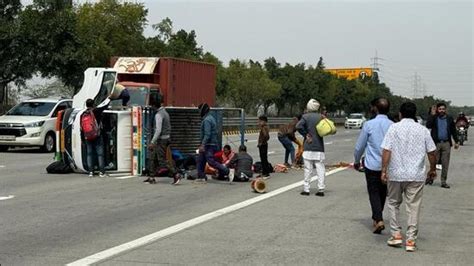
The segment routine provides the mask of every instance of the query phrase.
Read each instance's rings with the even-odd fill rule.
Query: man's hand
[[[384,184],[386,184],[388,180],[388,176],[386,172],[382,172],[381,177],[381,182]]]
[[[454,149],[458,150],[456,149],[459,149],[459,143],[455,143],[454,148]]]
[[[205,151],[204,147],[205,146],[201,144],[198,148],[199,152],[202,153]]]
[[[357,171],[359,171],[361,164],[362,163],[358,163],[354,162],[353,164],[353,168]]]
[[[436,175],[436,171],[435,169],[433,170],[429,170],[427,174],[427,180],[432,181],[436,178],[437,174]]]

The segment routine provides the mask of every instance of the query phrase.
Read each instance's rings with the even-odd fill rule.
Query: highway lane
[[[169,186],[170,179],[162,178],[157,185],[147,185],[141,182],[142,178],[133,178],[124,180],[91,178],[81,174],[55,175],[46,174],[45,168],[52,160],[53,154],[45,154],[32,150],[23,150],[13,152],[1,153],[0,170],[0,197],[6,195],[15,195],[12,199],[0,201],[1,214],[0,221],[2,228],[0,240],[0,263],[9,265],[46,264],[63,264],[98,251],[136,238],[203,214],[257,196],[250,192],[249,184],[230,184],[219,181],[211,181],[206,185],[198,185],[186,180],[180,186]],[[340,140],[327,145],[328,158],[345,158],[349,160],[351,156],[352,143],[343,139],[354,139],[356,131],[341,132],[340,136],[333,137]],[[301,180],[302,171],[292,170],[291,174],[276,174],[267,182],[270,190]],[[283,160],[282,146],[272,133],[270,161],[275,163]],[[256,155],[256,135],[247,135],[250,153]]]
[[[124,180],[92,178],[80,174],[60,175],[46,175],[44,168],[52,159],[52,155],[29,151],[0,153],[0,184],[0,196],[15,195],[12,199],[0,201],[0,265],[58,265],[68,263],[202,215],[257,196],[250,191],[249,184],[231,184],[212,180],[206,185],[198,185],[186,180],[180,186],[170,186],[170,179],[162,178],[157,185],[147,185],[141,182],[142,178],[133,178]],[[384,252],[383,238],[375,238],[366,232],[370,227],[368,202],[362,174],[347,170],[327,178],[328,190],[323,203],[319,204],[316,197],[302,198],[299,194],[300,188],[284,193],[266,201],[229,214],[104,262],[111,265],[130,265],[160,263],[183,264],[204,264],[211,263],[254,264],[283,263],[312,264],[312,260],[305,257],[308,250],[316,249],[323,257],[320,263],[334,261],[338,256],[345,262],[371,263],[364,254],[375,246],[378,252]],[[458,241],[465,246],[445,257],[450,258],[454,254],[460,255],[460,262],[465,261],[466,247],[470,242],[465,238],[470,235],[454,233],[452,237],[443,233],[453,226],[467,232],[472,232],[472,212],[467,202],[472,202],[472,187],[468,171],[460,172],[456,165],[460,165],[464,169],[471,169],[474,165],[466,158],[472,158],[472,146],[467,145],[458,153],[453,153],[452,165],[453,185],[452,194],[443,191],[438,187],[431,187],[426,190],[441,194],[430,194],[426,208],[430,209],[429,229],[423,237],[445,236],[453,245]],[[359,130],[341,130],[336,136],[325,138],[327,162],[351,161],[354,143]],[[267,182],[270,191],[302,180],[302,171],[292,170],[287,174],[274,174]],[[271,163],[282,162],[284,152],[273,132],[269,150],[275,152],[269,155]],[[247,135],[250,153],[257,155],[256,142],[257,135]],[[345,242],[345,236],[365,242],[356,249]],[[428,249],[441,249],[437,243],[430,242]],[[439,216],[443,217],[447,224],[438,223]],[[327,251],[320,242],[329,243]],[[222,248],[229,252],[216,252]],[[316,241],[322,233],[324,237]],[[397,253],[390,253],[391,258]],[[339,247],[340,251],[332,252]]]

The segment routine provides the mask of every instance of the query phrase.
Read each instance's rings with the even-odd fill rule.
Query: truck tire
[[[40,150],[43,152],[48,152],[46,153],[54,152],[56,148],[55,146],[56,146],[55,134],[52,132],[48,132],[46,135],[44,143]]]
[[[4,145],[0,145],[0,152],[4,152],[8,151],[9,147],[9,146]]]

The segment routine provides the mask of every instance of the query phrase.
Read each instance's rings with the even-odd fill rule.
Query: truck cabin
[[[160,91],[159,85],[155,84],[134,82],[130,82],[126,81],[127,82],[118,82],[118,84],[122,85],[128,92],[130,96],[130,100],[128,101],[127,106],[147,106],[154,105],[158,99],[158,95]],[[122,100],[118,99],[111,102],[111,109],[118,109],[122,108]],[[114,92],[119,94],[121,92]]]

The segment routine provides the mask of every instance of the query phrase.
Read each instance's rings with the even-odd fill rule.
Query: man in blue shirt
[[[393,123],[387,116],[390,108],[390,104],[388,100],[384,98],[377,98],[371,102],[371,111],[377,114],[375,118],[365,123],[359,136],[354,153],[354,167],[357,171],[360,167],[360,163],[362,156],[365,150],[365,157],[364,164],[367,186],[372,212],[372,216],[374,228],[373,233],[380,234],[385,228],[383,220],[383,210],[387,193],[387,189],[386,184],[382,183],[381,178],[382,156],[382,150],[381,145],[386,133],[388,129]]]

